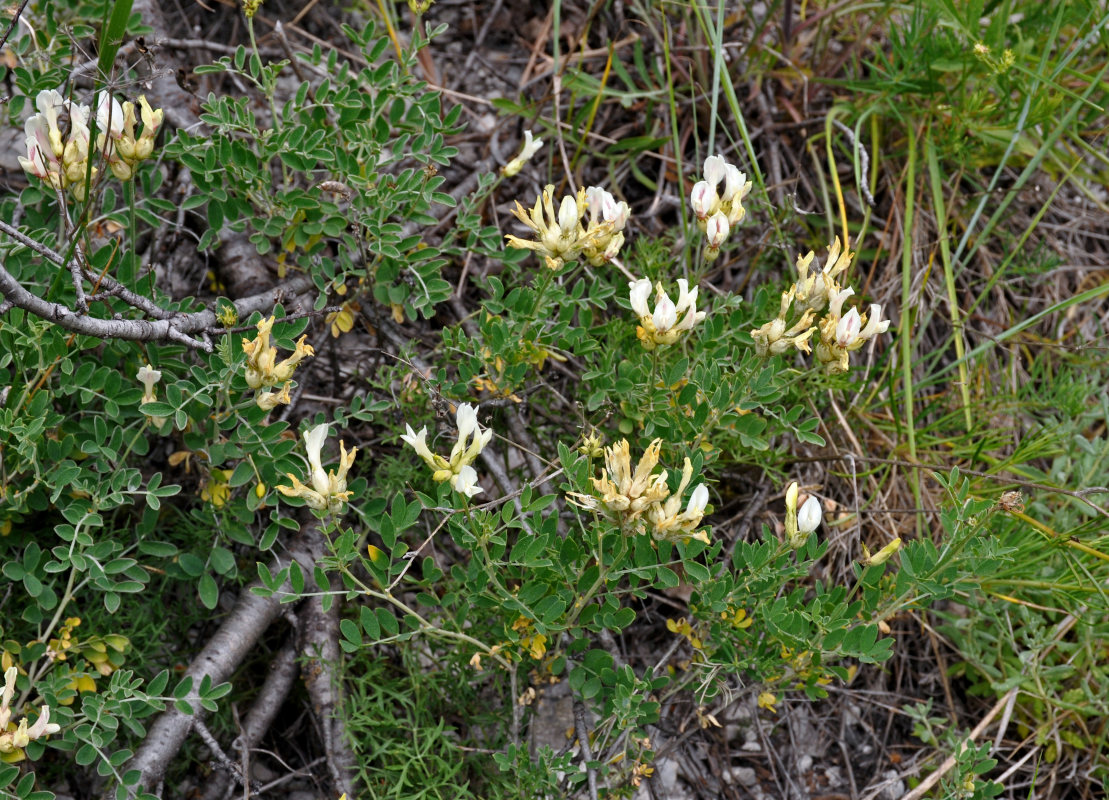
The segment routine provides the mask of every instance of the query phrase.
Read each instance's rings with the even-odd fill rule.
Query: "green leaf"
[[[305,583],[305,579],[299,563],[294,560],[289,563],[289,579],[292,592],[298,595],[304,593]]]
[[[377,641],[381,639],[381,627],[376,615],[370,607],[363,605],[360,609],[360,621],[363,629],[371,640]]]
[[[101,33],[98,63],[98,75],[109,76],[115,75],[114,62],[125,35],[132,8],[132,0],[114,0],[111,9],[111,15]]]
[[[383,608],[378,608],[374,611],[383,631],[389,636],[394,636],[398,634],[399,630],[399,625],[395,617],[387,610]]]
[[[205,573],[200,579],[197,587],[200,600],[204,607],[212,611],[216,606],[218,601],[219,591],[218,586],[214,578],[209,573]]]

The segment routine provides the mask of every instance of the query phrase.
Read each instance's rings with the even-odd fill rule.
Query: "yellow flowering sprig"
[[[60,726],[49,722],[50,708],[46,704],[40,707],[37,720],[29,725],[26,717],[22,718],[16,726],[12,724],[13,712],[11,705],[15,692],[19,672],[17,666],[11,666],[4,672],[4,686],[0,695],[0,761],[7,763],[16,763],[26,759],[24,749],[30,742],[60,731]]]
[[[792,287],[782,294],[779,314],[776,319],[750,332],[755,344],[756,352],[760,357],[782,354],[795,347],[799,352],[812,352],[808,339],[818,330],[812,325],[816,313],[810,309],[806,310],[800,319],[790,326],[787,320],[796,291],[796,287]]]
[[[693,490],[685,510],[681,511],[681,499],[692,478],[692,464],[685,458],[682,479],[677,491],[671,495],[667,482],[668,472],[653,473],[658,463],[662,439],[652,441],[634,469],[631,465],[629,442],[625,439],[605,449],[605,465],[600,478],[592,477],[595,495],[568,493],[569,500],[579,507],[600,512],[612,519],[626,532],[650,532],[655,539],[675,541],[694,539],[708,544],[707,532],[696,530],[702,520],[709,497],[707,488],[701,484]]]
[[[279,404],[288,404],[291,399],[290,395],[291,377],[300,361],[315,354],[313,348],[306,343],[307,335],[302,336],[297,342],[293,354],[278,363],[276,348],[270,344],[270,335],[276,318],[272,317],[257,322],[257,336],[253,339],[243,339],[243,350],[247,357],[245,368],[245,378],[249,387],[256,390],[266,387],[271,388],[281,386],[280,390],[276,392],[267,390],[256,394],[255,401],[258,406],[266,410],[270,410]]]
[[[440,483],[449,481],[454,490],[471,498],[484,490],[477,483],[477,472],[471,465],[492,438],[492,430],[486,429],[482,430],[478,422],[477,408],[467,403],[458,404],[456,412],[457,440],[448,459],[431,452],[426,442],[428,431],[426,425],[416,432],[406,423],[406,433],[400,438],[412,447],[426,464],[433,470],[433,480]]]
[[[527,240],[511,235],[506,236],[509,247],[534,250],[551,270],[560,269],[566,261],[574,260],[583,255],[593,266],[599,266],[617,255],[624,240],[622,231],[628,217],[628,206],[624,203],[616,203],[609,193],[596,187],[582,188],[575,194],[563,197],[556,213],[552,195],[555,186],[547,185],[529,212],[517,201],[512,213],[536,234],[535,240]],[[590,214],[588,227],[582,226],[582,218],[588,210]]]
[[[822,269],[812,271],[813,251],[797,259],[798,280],[782,296],[778,318],[751,332],[757,354],[764,357],[783,354],[793,348],[806,353],[813,351],[809,339],[819,332],[820,337],[814,353],[828,374],[844,373],[849,369],[849,353],[862,347],[867,341],[888,329],[890,321],[881,319],[881,305],[871,304],[869,315],[854,308],[843,314],[844,301],[855,293],[852,288],[842,288],[837,280],[849,267],[854,255],[837,237],[828,249],[828,256]],[[791,308],[801,316],[791,325],[789,321]],[[814,325],[817,315],[827,307],[827,313]]]
[[[346,477],[358,451],[355,447],[348,453],[340,440],[340,464],[337,471],[324,471],[321,459],[322,448],[329,432],[329,425],[324,422],[303,433],[310,470],[310,486],[303,484],[294,474],[286,473],[293,486],[277,485],[277,490],[286,496],[303,498],[309,507],[316,510],[326,510],[333,514],[342,512],[344,504],[352,493],[348,491]]]

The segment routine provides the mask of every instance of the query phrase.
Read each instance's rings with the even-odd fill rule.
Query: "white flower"
[[[707,241],[709,248],[718,249],[726,240],[730,231],[730,226],[726,215],[718,211],[708,218],[705,231]]]
[[[705,181],[699,181],[694,186],[691,192],[691,206],[699,220],[704,220],[713,213],[719,202],[719,198],[714,187]]]
[[[36,106],[46,125],[47,136],[48,142],[55,157],[60,159],[64,148],[61,137],[61,133],[58,123],[59,114],[66,109],[68,102],[57,90],[41,90],[36,97]]]
[[[829,296],[829,301],[828,313],[836,317],[841,317],[842,313],[842,306],[846,299],[854,294],[854,289],[849,287],[836,292]]]
[[[280,485],[276,487],[284,496],[300,496],[309,507],[318,510],[327,510],[333,514],[340,513],[351,492],[347,491],[346,476],[355,459],[357,448],[353,448],[349,453],[345,450],[345,444],[340,440],[340,464],[337,472],[325,471],[322,465],[322,448],[329,432],[329,424],[323,423],[303,433],[309,465],[311,487],[302,484],[298,478],[290,473],[286,476],[293,482],[291,487]]]
[[[310,469],[310,473],[312,485],[316,492],[322,496],[328,494],[329,484],[327,473],[323,468],[321,461],[322,448],[329,433],[329,427],[325,422],[303,433]]]
[[[679,288],[679,298],[675,308],[677,314],[683,315],[681,321],[676,325],[676,330],[690,330],[707,316],[707,312],[697,312],[696,305],[699,290],[696,286],[690,289],[685,278],[677,280]]]
[[[644,278],[629,283],[630,295],[630,302],[632,309],[639,318],[650,317],[651,313],[648,304],[648,300],[652,290],[652,285],[650,281]]]
[[[819,500],[814,496],[809,496],[797,513],[797,522],[798,530],[803,533],[811,533],[820,525],[822,517],[822,510]]]
[[[577,200],[574,196],[568,195],[562,199],[558,213],[558,227],[563,237],[569,236],[578,226],[580,218],[580,212]]]
[[[685,513],[689,516],[696,514],[703,514],[709,499],[709,493],[707,488],[704,484],[700,484],[692,491]]]
[[[865,340],[869,339],[888,330],[890,324],[890,320],[881,320],[881,313],[882,309],[880,304],[871,304],[870,309],[870,313],[867,324],[859,334],[859,338]]]
[[[726,175],[727,165],[726,161],[720,156],[713,155],[706,158],[703,169],[704,178],[714,189]]]
[[[663,334],[667,332],[677,324],[677,313],[675,305],[670,299],[666,292],[662,290],[660,285],[657,293],[655,309],[652,315],[652,321],[657,332]]]
[[[720,199],[726,202],[731,202],[738,194],[742,200],[742,197],[749,190],[749,186],[746,181],[746,175],[733,165],[725,164],[725,187]]]
[[[123,135],[124,127],[124,113],[119,102],[109,92],[99,92],[96,98],[97,113],[96,117],[97,125],[101,135],[108,134],[114,139],[118,139]]]
[[[136,375],[136,379],[144,385],[144,393],[142,401],[144,403],[154,402],[156,398],[154,387],[160,380],[162,376],[161,372],[152,368],[150,364],[147,364],[140,368]]]
[[[638,317],[640,325],[637,329],[637,335],[644,347],[649,350],[657,346],[674,344],[684,332],[689,330],[706,317],[706,313],[696,311],[698,290],[696,286],[690,289],[685,279],[678,279],[679,295],[676,303],[672,301],[659,282],[657,286],[654,312],[647,306],[652,284],[646,279],[640,279],[629,283],[629,295],[631,307]]]
[[[855,342],[859,337],[861,326],[861,319],[857,309],[852,308],[847,314],[841,317],[836,327],[836,343],[842,348],[847,348]]]
[[[27,733],[30,740],[35,740],[44,735],[60,732],[60,726],[54,723],[49,723],[50,710],[48,706],[41,706],[39,716],[35,723],[28,729]]]
[[[612,194],[600,187],[592,186],[586,189],[586,200],[593,226],[608,223],[614,232],[622,231],[630,214],[630,209],[625,201],[617,202]]]
[[[433,480],[437,482],[449,481],[452,487],[470,498],[482,490],[477,484],[477,474],[471,465],[493,436],[492,429],[482,429],[478,421],[478,408],[464,402],[456,408],[456,426],[458,430],[458,438],[452,449],[449,460],[431,452],[426,443],[427,428],[423,427],[417,434],[406,423],[406,434],[400,438],[414,448],[418,454],[433,471]]]
[[[520,158],[527,161],[542,147],[543,143],[542,139],[535,139],[531,130],[526,130],[524,133],[525,141],[520,154]]]
[[[414,432],[410,425],[406,424],[406,434],[401,436],[401,439],[415,449],[417,453],[425,463],[434,470],[441,469],[437,460],[437,456],[431,452],[426,443],[426,439],[428,431],[426,426],[422,427],[419,432]]]
[[[466,465],[450,478],[451,487],[468,497],[472,497],[484,491],[480,486],[477,486],[477,473],[472,466]]]

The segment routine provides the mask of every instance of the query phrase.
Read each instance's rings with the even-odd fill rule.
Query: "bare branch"
[[[193,679],[193,690],[183,699],[192,706],[197,717],[202,718],[204,714],[199,702],[198,689],[203,678],[208,677],[214,685],[226,680],[249,652],[259,637],[281,613],[280,594],[262,598],[251,591],[255,583],[243,591],[231,613],[190,666],[184,675]],[[169,764],[180,748],[193,725],[194,715],[186,715],[172,707],[155,720],[142,744],[127,765],[127,770],[139,770],[141,775],[136,785],[152,789],[161,781]],[[316,524],[307,524],[291,543],[288,552],[276,558],[269,566],[274,573],[286,568],[291,560],[296,560],[307,574],[311,575],[317,562],[325,553],[325,541]],[[133,788],[129,797],[135,797]],[[288,592],[288,584],[282,588]]]

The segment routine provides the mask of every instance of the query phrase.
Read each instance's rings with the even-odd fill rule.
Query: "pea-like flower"
[[[606,190],[593,186],[586,189],[586,201],[589,214],[589,224],[586,230],[586,239],[581,253],[592,266],[598,267],[610,261],[617,256],[625,240],[623,231],[630,215],[630,209],[625,201],[616,201],[613,195]]]
[[[902,545],[902,541],[899,536],[890,542],[878,551],[872,554],[864,543],[862,543],[863,557],[863,562],[865,566],[874,566],[883,564],[894,554],[900,550]]]
[[[709,498],[708,488],[703,484],[698,485],[691,493],[685,511],[680,511],[682,497],[692,478],[692,465],[687,457],[684,462],[682,478],[677,490],[661,503],[655,503],[648,507],[646,516],[651,534],[656,539],[678,540],[691,538],[709,544],[707,532],[696,530],[702,521]]]
[[[691,205],[701,230],[706,233],[707,241],[704,256],[710,262],[718,256],[720,247],[727,238],[730,231],[740,224],[745,216],[744,199],[750,192],[753,185],[737,167],[726,162],[722,157],[714,155],[706,158],[703,167],[703,179],[695,184],[690,195]],[[724,186],[718,190],[722,181]]]
[[[406,423],[406,433],[400,437],[405,443],[409,444],[433,471],[433,480],[440,483],[449,481],[453,489],[470,498],[484,490],[477,484],[477,472],[471,465],[493,436],[491,428],[482,430],[477,417],[477,408],[467,403],[458,404],[456,412],[456,422],[458,437],[448,459],[432,452],[425,441],[428,431],[426,425],[416,432]]]
[[[77,199],[83,199],[87,194],[86,178],[96,179],[98,167],[89,165],[90,152],[106,158],[113,174],[122,181],[130,179],[138,162],[149,157],[153,151],[155,137],[164,117],[163,110],[153,110],[144,96],[139,100],[143,129],[137,136],[135,130],[137,122],[134,105],[128,101],[121,105],[105,91],[95,97],[95,123],[98,131],[94,147],[91,141],[91,113],[88,106],[72,102],[56,90],[44,90],[36,96],[37,114],[28,119],[25,128],[28,156],[18,158],[25,170],[55,189],[69,188]],[[66,114],[68,118],[64,142],[60,121]]]
[[[804,256],[798,256],[796,266],[799,276],[795,286],[795,298],[800,311],[811,309],[819,313],[828,301],[841,290],[837,282],[839,276],[848,269],[855,254],[842,245],[838,235],[828,249],[828,254],[822,269],[813,271],[810,275],[810,268],[815,257],[814,251],[810,251]]]
[[[757,354],[762,357],[783,354],[793,347],[802,352],[811,352],[809,339],[818,329],[812,325],[816,313],[809,308],[792,326],[787,322],[791,306],[796,289],[792,288],[782,294],[779,314],[776,319],[751,332]]]
[[[820,324],[821,338],[815,348],[815,353],[828,374],[838,374],[846,372],[849,368],[849,353],[861,348],[871,339],[889,329],[890,321],[881,319],[881,305],[871,304],[869,313],[860,314],[856,308],[852,308],[845,314],[840,314],[842,299],[837,305],[834,298],[830,304],[829,312]]]
[[[329,424],[323,423],[303,433],[308,458],[310,486],[306,486],[294,475],[287,473],[287,477],[291,480],[292,486],[277,485],[277,490],[286,496],[303,498],[309,507],[318,510],[326,510],[333,514],[339,514],[343,509],[344,504],[352,493],[348,490],[346,477],[358,451],[354,447],[348,454],[343,443],[340,439],[340,463],[337,471],[325,471],[322,465],[322,449],[329,432]]]
[[[144,393],[141,402],[144,404],[154,402],[157,400],[154,386],[161,380],[162,375],[161,371],[153,369],[150,364],[146,364],[137,371],[136,378],[144,387]],[[148,418],[155,426],[160,428],[165,423],[165,418],[153,416]]]
[[[678,341],[685,332],[690,330],[707,316],[707,312],[698,312],[696,308],[698,288],[689,289],[686,279],[678,279],[679,295],[677,303],[673,302],[660,283],[656,285],[656,299],[654,311],[649,308],[648,303],[652,287],[648,279],[640,279],[629,283],[629,298],[632,309],[638,317],[637,336],[645,349],[652,350],[659,345],[670,345]]]
[[[13,713],[11,707],[11,703],[14,697],[18,675],[18,667],[12,666],[4,672],[4,686],[0,696],[0,761],[7,763],[16,763],[25,759],[24,748],[31,742],[51,734],[58,733],[61,729],[59,725],[49,722],[50,714],[50,707],[45,705],[40,707],[38,717],[34,723],[29,725],[26,717],[22,718],[18,724],[13,727],[11,723]]]
[[[803,546],[809,535],[820,525],[822,518],[822,511],[819,500],[814,496],[810,495],[798,510],[797,504],[799,489],[798,483],[794,482],[787,488],[786,497],[786,510],[785,531],[787,542],[791,548],[797,549]]]
[[[280,403],[289,403],[289,386],[290,380],[298,364],[306,357],[314,355],[314,349],[306,343],[307,336],[303,335],[296,343],[294,353],[277,363],[277,350],[270,342],[270,337],[275,320],[274,316],[260,321],[256,325],[258,332],[254,339],[243,339],[243,349],[247,357],[245,368],[246,383],[253,389],[271,388],[283,386],[279,392],[266,391],[256,395],[255,401],[261,407],[268,410]]]
[[[524,142],[522,146],[520,154],[505,165],[502,169],[502,174],[506,177],[512,177],[518,174],[529,159],[530,160],[543,144],[542,139],[535,139],[531,130],[526,130],[524,133]]]
[[[553,270],[560,269],[566,261],[574,260],[584,255],[595,267],[616,256],[623,241],[622,230],[629,214],[626,204],[617,204],[608,193],[593,187],[589,190],[582,188],[575,194],[563,197],[556,213],[552,195],[555,187],[548,184],[529,212],[517,201],[512,213],[536,234],[535,240],[527,240],[511,235],[506,236],[509,246],[521,249],[530,249],[543,258],[547,267]],[[592,205],[593,211],[588,227],[582,226],[582,218]]]
[[[625,439],[605,449],[605,465],[600,478],[591,477],[595,494],[569,493],[568,497],[572,503],[582,508],[602,513],[619,524],[625,533],[650,532],[654,538],[676,541],[692,539],[708,542],[707,533],[695,530],[702,520],[708,500],[708,489],[701,484],[693,490],[685,510],[681,512],[681,498],[692,479],[692,466],[689,459],[685,460],[682,478],[677,491],[671,495],[667,482],[668,471],[653,473],[659,461],[662,439],[656,439],[651,442],[636,466],[632,468],[629,442]]]

